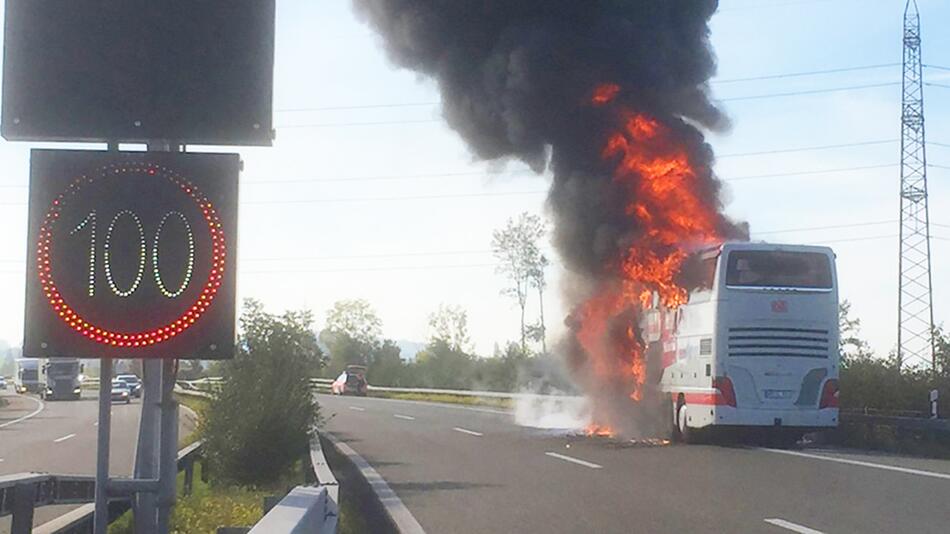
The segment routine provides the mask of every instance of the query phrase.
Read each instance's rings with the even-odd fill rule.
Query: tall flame
[[[637,328],[637,320],[642,310],[652,305],[654,292],[665,306],[674,308],[686,303],[687,290],[676,283],[676,277],[689,252],[699,246],[723,241],[717,226],[720,217],[715,206],[705,200],[701,175],[691,162],[685,141],[678,138],[673,130],[655,117],[634,111],[622,105],[614,105],[622,126],[608,136],[602,157],[614,166],[612,180],[624,194],[625,214],[637,220],[639,231],[623,248],[616,265],[607,266],[615,273],[613,282],[605,283],[575,312],[575,319],[579,323],[575,336],[587,355],[591,370],[600,383],[620,384],[627,396],[637,403],[643,399],[646,376],[645,347]],[[616,84],[606,84],[594,89],[591,101],[596,107],[613,103],[620,90]],[[604,428],[595,411],[594,429]]]

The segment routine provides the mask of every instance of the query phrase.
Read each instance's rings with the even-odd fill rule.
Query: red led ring
[[[130,333],[114,332],[89,323],[66,303],[56,286],[52,276],[50,249],[53,225],[59,217],[68,195],[75,195],[85,185],[93,183],[95,179],[84,176],[75,180],[66,191],[54,199],[40,228],[37,246],[37,273],[45,295],[52,308],[66,325],[94,342],[113,347],[142,347],[155,345],[173,338],[195,324],[210,306],[221,284],[225,268],[226,244],[219,217],[210,200],[202,194],[196,186],[165,168],[150,164],[129,164],[125,165],[111,165],[100,169],[100,176],[143,172],[153,176],[162,171],[163,176],[174,184],[195,201],[207,222],[212,241],[212,264],[208,279],[198,298],[186,312],[173,321],[161,327],[146,331]]]

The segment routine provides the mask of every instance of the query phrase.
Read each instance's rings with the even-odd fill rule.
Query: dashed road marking
[[[594,469],[600,469],[603,467],[601,465],[583,460],[569,456],[564,455],[554,452],[545,452],[546,455],[559,459]]]
[[[54,440],[53,439],[54,443],[59,443],[70,439],[76,436],[75,432],[74,434],[69,434],[67,435]]]
[[[366,411],[365,408],[354,406],[350,406],[349,409],[362,412]]]
[[[950,480],[950,474],[922,470],[875,463],[827,456],[787,450],[775,449],[759,449],[769,452],[819,460],[846,464],[892,471],[908,474]]]
[[[778,518],[771,519],[764,519],[764,522],[776,526],[801,534],[824,534],[823,532]]]
[[[0,423],[0,428],[2,428],[24,421],[33,417],[38,414],[43,410],[45,406],[43,402],[37,399],[23,395],[16,395],[21,397],[30,399],[38,404],[38,408],[33,412],[17,419],[1,424]]]
[[[398,414],[394,414],[393,417],[400,419],[412,421],[413,420],[415,420],[415,417],[404,415]]]
[[[483,433],[473,431],[458,427],[454,427],[453,430],[462,433],[474,436],[479,437],[483,436]]]

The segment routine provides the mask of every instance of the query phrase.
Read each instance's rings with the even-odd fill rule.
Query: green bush
[[[236,358],[222,365],[224,381],[221,389],[210,402],[199,429],[203,439],[212,479],[217,483],[251,487],[270,487],[286,477],[308,449],[312,430],[318,416],[318,407],[312,396],[309,381],[314,370],[319,368],[321,353],[311,328],[312,318],[308,312],[290,312],[277,316],[265,313],[261,304],[255,301],[247,301],[241,320],[242,331]]]

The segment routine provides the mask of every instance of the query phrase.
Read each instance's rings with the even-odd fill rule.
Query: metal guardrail
[[[22,473],[0,477],[0,517],[12,515],[11,534],[41,533],[48,534],[66,534],[91,531],[94,514],[94,506],[88,504],[35,529],[32,526],[35,507],[42,506],[93,503],[95,496],[95,477],[90,476],[58,475],[42,473]],[[201,456],[201,442],[197,442],[179,451],[177,461],[179,471],[185,471],[185,494],[190,493],[193,480],[194,464]],[[131,500],[119,498],[114,500],[110,508],[110,516],[116,517],[131,508]]]

